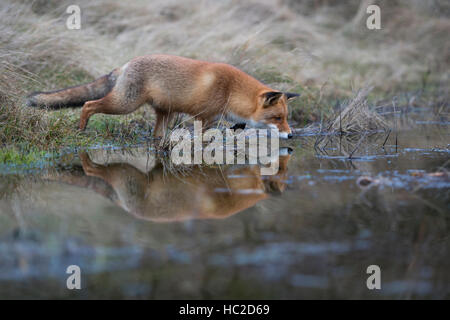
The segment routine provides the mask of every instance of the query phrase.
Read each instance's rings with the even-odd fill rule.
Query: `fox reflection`
[[[60,177],[59,181],[90,188],[114,202],[128,212],[138,218],[158,222],[180,221],[190,219],[218,219],[228,217],[250,207],[254,206],[257,202],[267,198],[270,193],[283,192],[286,186],[287,172],[287,166],[290,156],[288,151],[279,157],[279,170],[277,175],[269,176],[262,176],[258,165],[219,167],[219,168],[196,166],[188,167],[187,172],[177,173],[166,170],[160,162],[156,162],[151,170],[147,173],[128,163],[109,163],[101,164],[93,162],[87,153],[81,153],[80,157],[84,174],[84,178],[75,175]],[[104,181],[103,185],[98,181],[87,181],[93,177],[99,178]]]

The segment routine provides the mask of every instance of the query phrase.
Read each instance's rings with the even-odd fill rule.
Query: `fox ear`
[[[264,103],[263,106],[265,107],[269,107],[275,105],[282,96],[283,94],[282,92],[278,92],[274,91],[272,92],[267,92],[263,94],[264,99]]]
[[[287,100],[290,100],[300,96],[300,94],[288,92],[284,92],[284,93],[286,96]]]

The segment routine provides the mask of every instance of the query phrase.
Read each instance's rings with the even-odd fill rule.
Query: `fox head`
[[[299,96],[299,94],[286,92],[286,93],[281,92],[277,91],[266,91],[259,95],[259,99],[258,103],[259,105],[257,109],[258,111],[254,119],[254,120],[267,125],[272,128],[278,128],[280,138],[292,138],[292,132],[290,127],[287,121],[288,113],[288,109],[287,105],[288,101],[294,98]]]

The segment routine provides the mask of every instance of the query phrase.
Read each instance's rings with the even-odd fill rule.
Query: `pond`
[[[33,169],[2,168],[0,175],[0,298],[67,298],[226,299],[230,298],[277,299],[320,298],[367,299],[450,298],[450,179],[447,173],[450,158],[448,122],[405,118],[393,132],[343,137],[300,133],[283,145],[290,151],[280,154],[278,175],[261,177],[258,166],[194,166],[175,171],[147,147],[96,149],[65,155],[54,165]],[[68,290],[66,268],[75,264],[81,268],[81,290]],[[381,271],[381,289],[369,290],[366,283],[369,265],[378,265]]]

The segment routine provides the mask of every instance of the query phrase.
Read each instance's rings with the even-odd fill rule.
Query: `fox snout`
[[[289,139],[293,138],[293,136],[291,132],[286,132],[282,131],[280,132],[279,133],[279,137],[283,139]]]
[[[291,128],[289,126],[286,121],[286,124],[270,124],[272,123],[267,124],[269,128],[274,129],[278,129],[279,133],[279,137],[283,139],[290,139],[293,137]]]
[[[290,139],[293,137],[291,128],[287,122],[287,120],[285,120],[279,127],[279,134],[281,138],[286,139]]]
[[[292,133],[280,132],[279,135],[282,139],[289,139],[293,138],[293,137]]]

